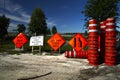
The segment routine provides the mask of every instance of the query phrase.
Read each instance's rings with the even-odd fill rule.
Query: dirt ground
[[[75,59],[65,58],[64,55],[55,56],[41,55],[35,55],[28,53],[30,54],[13,55],[1,55],[0,53],[0,80],[68,80],[73,77],[77,75],[78,73],[79,75],[79,70],[88,69],[94,67],[89,65],[87,59]]]

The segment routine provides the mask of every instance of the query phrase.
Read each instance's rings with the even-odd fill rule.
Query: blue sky
[[[8,30],[9,31],[11,31],[17,29],[17,25],[20,24],[24,24],[27,28],[30,21],[30,18],[32,14],[32,13],[36,7],[40,7],[44,12],[44,13],[47,18],[46,23],[47,21],[47,25],[50,29],[51,28],[55,25],[57,28],[58,32],[62,33],[69,32],[84,32],[85,30],[84,28],[83,30],[84,20],[84,14],[81,13],[81,12],[83,9],[87,1],[88,0],[4,0],[0,0],[0,14],[1,16],[4,12],[8,18],[9,17],[11,22],[9,27]],[[4,6],[4,1],[5,1],[5,9]]]
[[[0,0],[0,14],[1,16],[4,12],[8,18],[9,17],[11,22],[9,27],[8,30],[9,31],[13,31],[11,30],[17,29],[17,25],[20,24],[24,24],[27,28],[30,20],[31,15],[33,11],[36,7],[40,7],[44,12],[46,17],[48,18],[46,22],[47,22],[47,26],[50,28],[51,28],[55,25],[56,25],[58,32],[62,33],[63,32],[84,32],[83,27],[84,19],[83,21],[84,17],[84,15],[80,13],[83,9],[85,5],[87,0],[5,0],[5,10],[4,7],[4,0]]]

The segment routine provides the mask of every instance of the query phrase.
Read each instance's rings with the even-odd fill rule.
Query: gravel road
[[[16,55],[12,55],[4,54],[0,53],[0,80],[120,80],[120,64],[119,64],[115,66],[107,66],[104,64],[102,64],[96,67],[92,66],[89,65],[87,59],[81,59],[69,58],[65,58],[64,55],[53,56],[47,55],[34,55],[29,53],[27,54]]]
[[[0,55],[0,80],[68,80],[77,75],[78,73],[79,75],[79,70],[88,69],[94,67],[89,65],[86,59],[69,59],[64,57],[64,55],[54,56],[42,55],[44,56],[40,55],[26,54],[23,54],[19,55]]]

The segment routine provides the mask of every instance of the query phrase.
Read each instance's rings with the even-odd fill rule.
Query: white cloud
[[[5,4],[5,8],[6,10],[12,13],[22,8],[22,6],[20,6],[20,5],[15,3],[10,0],[2,0],[6,2],[5,3],[3,2],[1,3]],[[3,9],[4,7],[4,6],[2,7]]]
[[[17,27],[18,23],[23,23],[24,25],[24,23],[28,24],[30,20],[30,15],[28,14],[27,13],[22,6],[18,3],[16,3],[11,0],[4,0],[0,0],[0,15],[2,15],[5,10],[5,13],[6,17],[10,18],[10,24],[8,28],[8,31],[13,31],[11,30],[17,29]],[[5,1],[5,8],[4,5],[4,1]],[[15,23],[16,21],[17,23]]]
[[[57,25],[55,21],[48,19],[47,22],[48,27],[53,27],[51,26]]]
[[[15,23],[10,23],[10,26],[16,28],[17,28],[17,24]]]
[[[2,7],[1,5],[0,7],[6,10],[6,13],[5,13],[7,17],[15,21],[28,23],[30,19],[30,15],[28,14],[26,13],[28,12],[24,11],[23,7],[20,5],[11,1],[12,0],[5,0],[5,7],[5,9],[3,3],[4,5],[4,1],[2,0],[0,0],[0,4],[3,5]]]
[[[7,17],[15,21],[23,22],[28,23],[29,22],[29,18],[27,19],[23,18],[25,17],[20,17],[12,15],[6,14],[6,18]]]
[[[25,13],[27,12],[22,12],[21,15],[26,18],[29,19],[31,16],[27,14]]]
[[[17,25],[19,24],[14,23],[10,23],[9,28],[8,26],[8,31],[12,31],[17,29]]]

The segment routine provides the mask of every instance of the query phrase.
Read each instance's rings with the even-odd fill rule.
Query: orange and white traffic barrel
[[[86,51],[65,51],[65,57],[70,58],[87,58],[88,54],[88,52]]]
[[[89,64],[95,66],[99,65],[99,59],[98,55],[99,57],[98,50],[98,32],[97,21],[95,19],[91,19],[89,22],[89,28],[88,41],[88,58]]]
[[[100,59],[101,63],[104,63],[105,58],[104,60],[105,52],[105,35],[106,25],[106,21],[102,21],[100,24]]]
[[[78,58],[82,58],[86,59],[88,56],[88,51],[87,50],[83,50],[81,51],[76,51],[76,57]]]
[[[116,31],[115,27],[116,29],[115,25],[115,21],[114,17],[110,17],[112,18],[109,18],[106,20],[107,24],[106,22],[106,27],[105,40],[105,64],[109,66],[114,66],[116,63]]]
[[[65,51],[65,57],[69,58],[73,58],[76,57],[76,53],[73,51]]]

